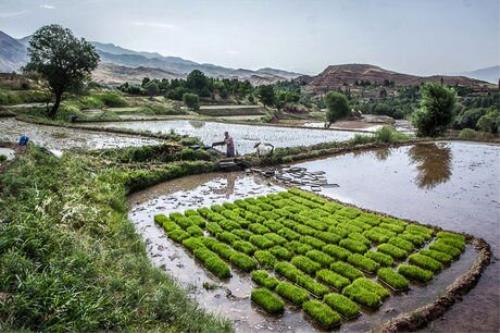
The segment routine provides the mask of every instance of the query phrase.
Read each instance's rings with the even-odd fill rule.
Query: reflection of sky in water
[[[148,130],[152,132],[157,132],[168,133],[172,130],[179,134],[196,136],[202,140],[207,146],[215,142],[222,141],[223,137],[225,131],[229,131],[230,135],[234,138],[237,150],[239,154],[245,154],[254,152],[253,146],[260,141],[270,143],[277,147],[287,147],[306,146],[321,143],[335,141],[345,141],[355,136],[355,132],[326,130],[290,128],[271,126],[260,126],[236,124],[211,122],[179,120],[175,121],[128,122],[100,124],[106,127],[127,128],[137,130]]]
[[[305,167],[310,171],[325,170],[328,182],[339,183],[340,188],[326,188],[322,190],[324,194],[367,208],[406,218],[440,226],[444,228],[467,232],[484,238],[497,245],[500,234],[498,223],[500,215],[500,147],[493,145],[458,142],[426,144],[389,149],[384,149],[367,152],[359,152],[298,164]]]

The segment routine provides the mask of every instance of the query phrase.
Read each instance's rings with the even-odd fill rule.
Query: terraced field
[[[427,227],[380,215],[365,212],[298,189],[291,190],[254,198],[241,199],[200,209],[155,216],[155,222],[162,226],[169,238],[182,245],[209,271],[220,279],[230,279],[233,270],[249,273],[256,286],[251,294],[251,300],[269,314],[278,315],[285,310],[286,304],[300,309],[319,326],[329,329],[357,317],[363,312],[374,312],[393,294],[404,292],[416,285],[432,283],[433,277],[453,261],[458,259],[465,248],[465,238],[461,235],[444,231],[439,232]]]

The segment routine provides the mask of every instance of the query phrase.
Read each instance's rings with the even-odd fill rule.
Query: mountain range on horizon
[[[415,84],[425,81],[435,81],[443,77],[447,83],[460,84],[475,86],[481,85],[481,81],[497,84],[500,76],[500,66],[494,66],[454,75],[419,76],[399,73],[368,64],[348,64],[328,66],[324,71],[316,76],[309,76],[284,70],[266,67],[256,70],[230,68],[213,64],[196,62],[173,56],[164,56],[155,52],[144,52],[127,49],[114,44],[91,41],[101,58],[101,62],[98,67],[93,73],[93,78],[96,82],[113,85],[117,85],[127,81],[133,83],[141,82],[143,77],[147,76],[153,79],[162,79],[185,78],[190,71],[197,69],[209,76],[220,78],[236,78],[242,80],[248,80],[255,85],[275,83],[279,81],[295,79],[301,80],[314,88],[327,87],[332,87],[357,80],[369,80],[382,82],[387,79],[395,81],[397,85]],[[19,71],[27,62],[27,52],[30,36],[16,39],[1,31],[0,32],[0,72],[6,72]]]

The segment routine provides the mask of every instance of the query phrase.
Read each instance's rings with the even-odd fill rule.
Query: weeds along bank
[[[49,332],[88,331],[110,330],[114,331],[223,332],[232,330],[230,324],[207,314],[186,298],[185,292],[176,285],[171,278],[152,266],[147,257],[144,244],[127,219],[125,180],[132,184],[134,179],[143,179],[133,166],[120,167],[114,163],[107,167],[94,157],[69,153],[58,159],[31,145],[26,153],[18,157],[0,177],[0,209],[2,213],[0,228],[0,320],[1,330],[18,329]],[[179,160],[164,167],[163,179],[207,170],[212,162],[196,162]]]

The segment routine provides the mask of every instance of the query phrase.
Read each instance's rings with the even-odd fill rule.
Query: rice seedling
[[[417,253],[409,256],[409,263],[430,271],[435,273],[441,270],[442,268],[442,264],[438,261],[432,258],[419,253]]]
[[[273,293],[267,288],[258,288],[252,290],[251,295],[251,300],[256,304],[266,311],[267,313],[272,314],[280,314],[284,312],[284,308],[285,304],[283,300],[278,296]]]
[[[360,309],[358,305],[350,299],[341,294],[335,293],[331,293],[324,296],[323,301],[334,310],[336,311],[348,320],[358,317],[360,314]]]
[[[379,295],[373,292],[367,290],[358,285],[351,284],[343,289],[343,294],[352,300],[362,305],[372,309],[378,309],[382,303],[382,301]]]
[[[222,279],[229,278],[231,274],[228,265],[213,252],[208,249],[204,247],[200,247],[193,251],[194,255],[197,259],[203,263],[204,267],[218,277]]]
[[[289,241],[297,240],[300,238],[300,234],[287,227],[284,227],[277,231],[278,235],[279,235],[285,238]]]
[[[407,252],[411,252],[414,250],[414,246],[413,243],[402,238],[398,237],[394,237],[389,240],[388,244],[391,244],[400,248],[406,251]]]
[[[268,228],[263,225],[259,223],[253,223],[248,226],[248,229],[255,234],[264,234],[270,232],[269,228]]]
[[[320,269],[321,269],[321,265],[305,256],[300,255],[292,258],[291,263],[298,268],[306,273],[311,274],[313,274]]]
[[[317,250],[311,250],[306,253],[307,257],[316,262],[320,264],[324,267],[328,267],[335,261],[332,257],[325,253],[321,251]]]
[[[253,234],[247,230],[243,229],[236,229],[231,231],[233,234],[244,240],[248,241]]]
[[[182,243],[183,240],[189,238],[190,236],[188,233],[183,230],[179,228],[177,229],[175,229],[170,232],[167,232],[167,236],[174,241],[178,243]]]
[[[349,264],[341,261],[340,261],[333,263],[330,267],[331,270],[351,280],[352,281],[360,277],[364,276],[362,272]]]
[[[295,283],[296,283],[298,277],[302,272],[297,268],[293,265],[288,262],[282,261],[277,263],[274,267],[275,271],[282,276]]]
[[[285,247],[294,253],[299,254],[304,254],[313,249],[313,247],[307,244],[302,243],[298,241],[292,241],[284,245]]]
[[[291,259],[292,255],[292,254],[289,250],[282,246],[275,246],[269,249],[269,251],[277,258],[281,260],[287,260]]]
[[[445,253],[429,249],[423,249],[418,252],[421,254],[434,259],[440,262],[445,265],[450,263],[453,261],[453,257]]]
[[[223,232],[216,234],[215,237],[219,240],[223,242],[227,243],[231,245],[240,240],[240,238],[234,234],[226,231],[223,231]]]
[[[398,247],[391,244],[385,243],[383,244],[382,244],[377,247],[378,251],[389,255],[395,259],[403,259],[407,257],[408,253],[404,250]]]
[[[276,233],[283,228],[283,225],[280,223],[273,220],[267,220],[263,222],[263,225],[270,229],[272,232]]]
[[[319,297],[321,297],[326,294],[330,291],[328,287],[316,281],[315,279],[308,275],[301,272],[297,275],[297,279],[296,283],[313,294]]]
[[[342,238],[337,234],[331,232],[323,231],[319,231],[314,234],[314,237],[325,242],[325,243],[332,244],[338,244],[339,242]]]
[[[274,246],[275,245],[274,242],[262,235],[254,235],[250,237],[249,241],[260,249],[267,249]]]
[[[323,269],[316,272],[316,278],[320,281],[339,290],[339,291],[350,283],[349,279],[339,274],[334,272],[327,269]]]
[[[367,258],[371,259],[379,264],[379,265],[384,266],[391,266],[394,262],[393,258],[390,256],[380,252],[371,250],[364,254]]]
[[[369,248],[366,244],[362,243],[362,242],[351,239],[344,239],[340,241],[339,245],[353,252],[358,253],[362,253],[366,252]]]
[[[211,222],[212,223],[207,223],[206,227],[207,231],[212,235],[215,236],[218,234],[223,232],[224,231],[217,223]]]
[[[389,268],[381,268],[377,271],[377,275],[379,279],[394,289],[398,291],[407,290],[409,287],[409,282],[404,276]]]
[[[330,329],[336,326],[340,326],[341,319],[340,315],[333,310],[327,305],[317,300],[311,300],[304,303],[302,307],[305,313],[306,313],[316,322],[322,327],[326,329]]]
[[[441,241],[439,239],[429,244],[429,249],[444,253],[450,256],[454,259],[458,258],[460,256],[461,252],[460,250]]]
[[[317,249],[320,249],[327,244],[324,242],[323,241],[311,236],[304,236],[300,238],[300,240],[301,242],[309,245]]]
[[[287,239],[274,233],[268,233],[264,234],[264,238],[265,237],[271,241],[276,245],[282,245],[288,242]]]
[[[203,230],[199,227],[196,225],[192,225],[186,229],[186,232],[191,236],[197,237],[202,236],[203,236]]]
[[[292,304],[300,306],[309,299],[309,293],[305,290],[290,283],[286,282],[280,282],[275,289],[276,293],[291,302]]]
[[[238,240],[233,243],[232,246],[235,250],[242,252],[247,255],[252,255],[257,249],[252,243],[242,240]]]
[[[415,233],[411,233],[406,231],[399,235],[400,239],[401,238],[411,242],[416,246],[420,246],[425,243],[426,240],[424,236],[420,236],[422,235]]]
[[[251,273],[252,282],[253,280],[257,285],[268,288],[268,289],[272,290],[278,285],[279,281],[276,277],[269,275],[269,273],[263,270],[256,270]]]
[[[391,231],[398,234],[403,232],[406,229],[404,228],[406,227],[397,225],[384,222],[381,222],[378,227]]]
[[[412,280],[425,283],[429,281],[433,278],[433,273],[429,271],[413,265],[409,264],[400,264],[398,268],[398,272],[402,275],[411,280]]]
[[[379,264],[375,261],[364,256],[356,253],[357,254],[353,254],[348,257],[347,261],[355,267],[362,270],[367,272],[374,273],[379,268]]]
[[[384,243],[388,241],[390,237],[390,236],[387,235],[380,232],[375,229],[372,229],[365,231],[363,234],[366,238],[374,242],[379,243]]]
[[[232,264],[243,271],[247,272],[251,272],[253,270],[257,267],[257,263],[255,259],[252,258],[245,254],[236,252],[229,259],[230,263]]]
[[[355,280],[352,284],[353,285],[358,286],[376,294],[383,300],[390,296],[390,294],[388,290],[381,285],[371,280],[364,277]]]
[[[331,244],[323,247],[322,250],[329,255],[339,260],[346,260],[352,253],[348,250],[336,245]]]
[[[205,247],[204,242],[203,244],[202,238],[195,237],[191,237],[182,241],[183,246],[187,248],[188,250],[192,252],[197,249],[201,247]]]
[[[274,268],[274,267],[277,262],[277,258],[270,252],[266,250],[257,250],[259,251],[255,251],[254,256],[256,260],[257,260],[261,267],[268,268]]]

